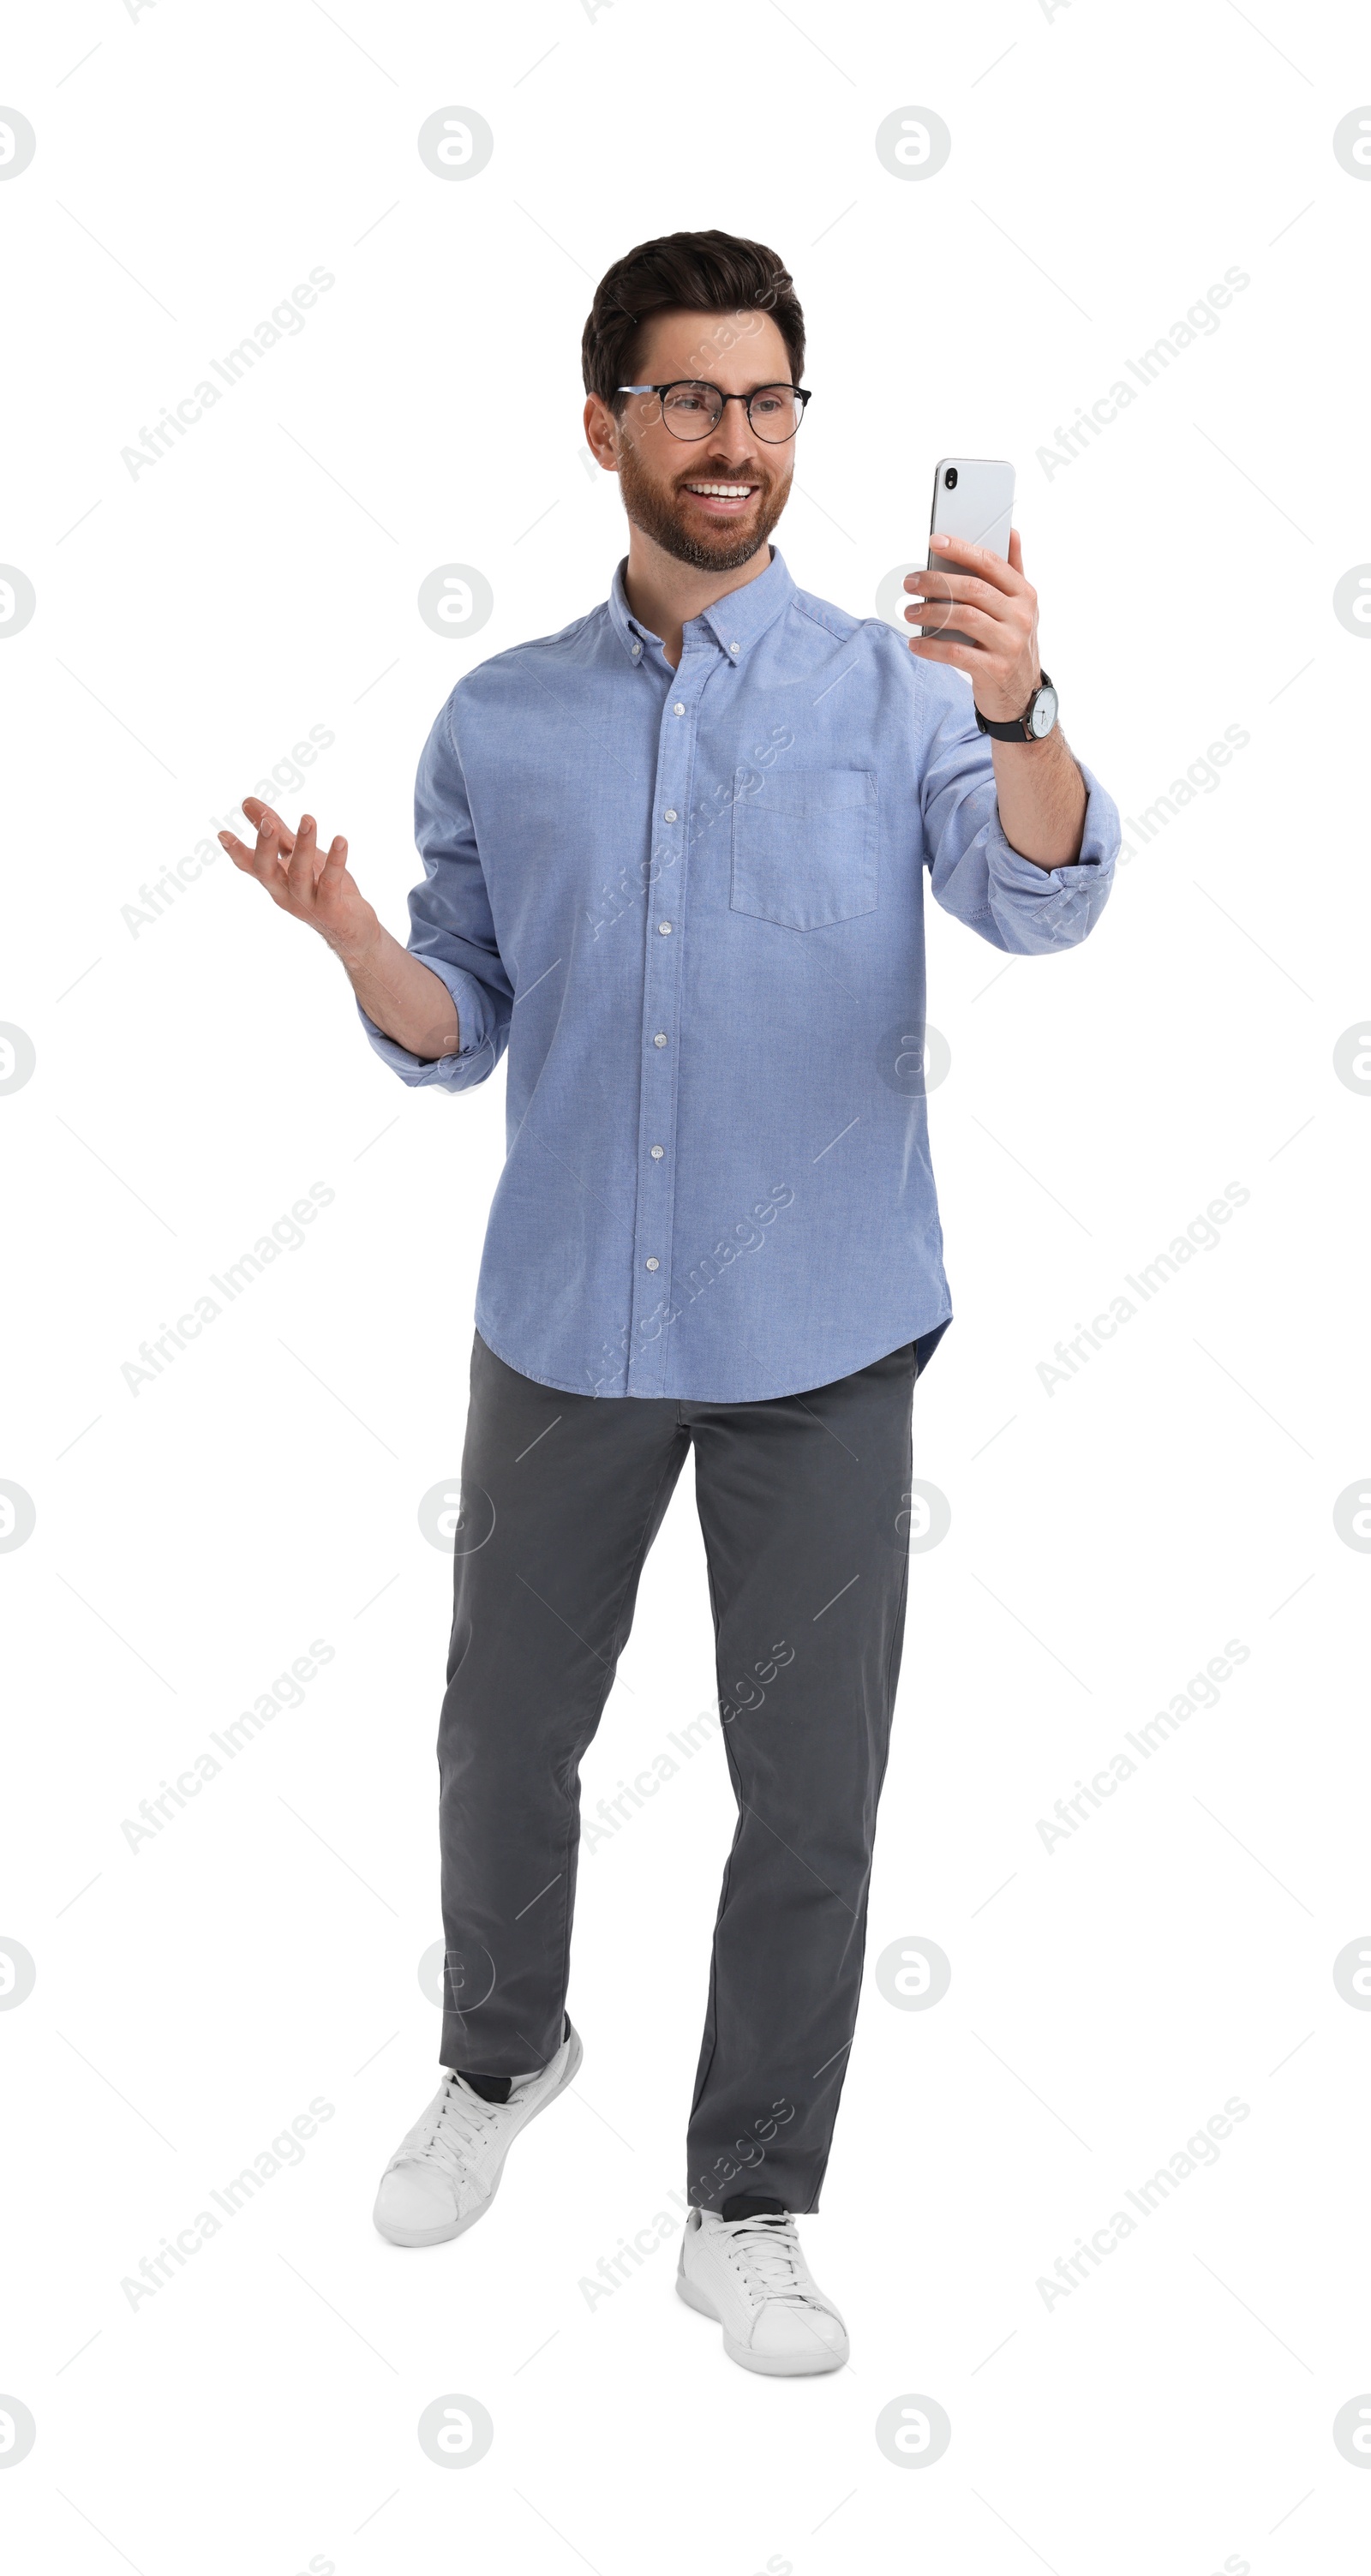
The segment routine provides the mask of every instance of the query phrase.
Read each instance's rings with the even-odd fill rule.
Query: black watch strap
[[[1040,682],[1033,692],[1027,707],[1019,717],[1006,721],[991,720],[985,717],[978,708],[974,710],[977,727],[981,733],[997,740],[1013,742],[1032,741],[1039,738],[1032,731],[1030,717],[1041,691],[1054,687],[1046,670],[1040,670]]]

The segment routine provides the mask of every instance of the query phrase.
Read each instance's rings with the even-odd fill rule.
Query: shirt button
[[[660,934],[665,935],[670,933],[672,929],[672,925],[670,921],[662,921],[658,926]]]
[[[637,657],[641,650],[641,646],[639,642],[635,641],[631,647],[632,656]]]
[[[738,642],[731,642],[728,648],[732,655],[738,655],[740,648]]]
[[[675,702],[673,709],[674,716],[680,717],[684,716],[686,710],[683,702]]]
[[[666,809],[664,815],[664,820],[669,823],[674,823],[678,818],[676,809]]]
[[[665,1033],[656,1033],[653,1039],[653,1043],[656,1048],[665,1048],[668,1042],[667,1037]]]
[[[645,1265],[646,1269],[650,1272],[656,1272],[660,1266],[657,1257],[647,1257]]]
[[[664,1154],[664,1148],[659,1145],[654,1145],[650,1150],[652,1159],[662,1159]]]

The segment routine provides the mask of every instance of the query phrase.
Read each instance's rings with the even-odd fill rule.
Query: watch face
[[[1036,738],[1041,738],[1049,732],[1056,720],[1058,708],[1057,692],[1048,684],[1040,689],[1035,699],[1030,720],[1031,731]]]

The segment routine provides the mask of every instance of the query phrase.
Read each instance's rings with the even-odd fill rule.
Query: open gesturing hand
[[[374,943],[380,927],[375,911],[362,895],[347,867],[348,844],[343,836],[335,836],[325,854],[319,851],[315,818],[303,814],[294,833],[262,800],[245,796],[242,809],[256,827],[257,839],[252,849],[227,830],[217,836],[236,866],[262,883],[278,907],[311,925],[345,961],[361,958]]]

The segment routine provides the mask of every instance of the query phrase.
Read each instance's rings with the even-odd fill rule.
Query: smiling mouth
[[[716,507],[737,509],[750,501],[761,487],[749,483],[713,482],[689,482],[684,488],[693,497]]]

